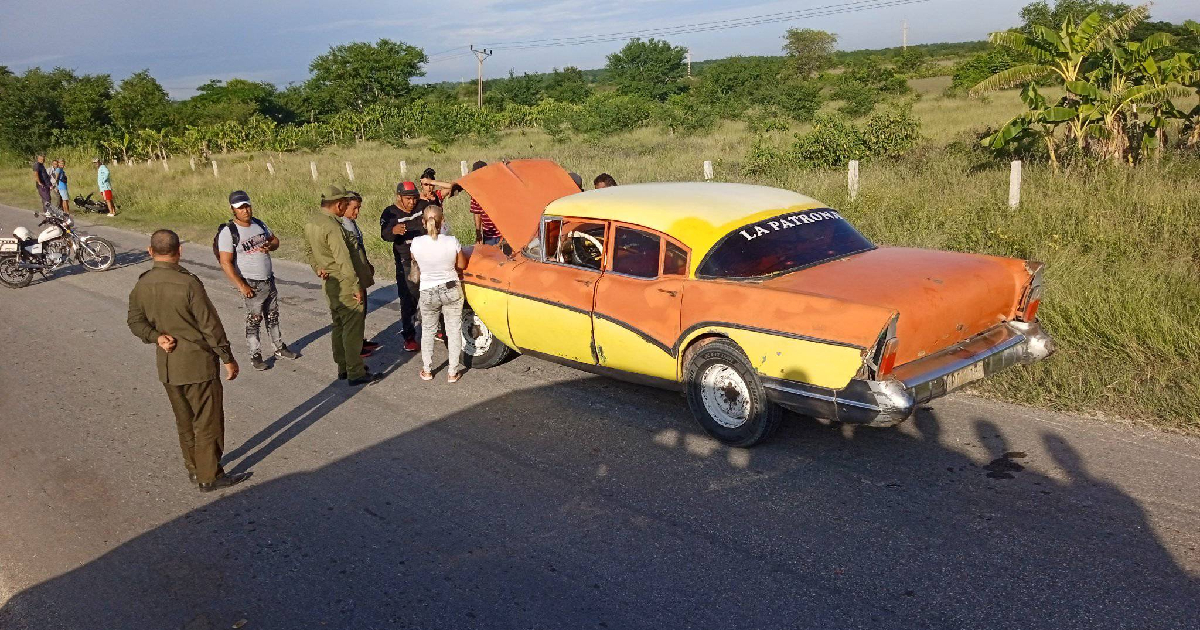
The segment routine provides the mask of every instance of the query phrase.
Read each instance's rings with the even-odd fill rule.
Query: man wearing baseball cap
[[[270,252],[279,248],[279,239],[260,219],[254,216],[250,197],[245,191],[237,190],[228,195],[233,218],[218,229],[216,244],[218,260],[226,275],[243,297],[247,313],[245,331],[253,368],[263,371],[270,366],[262,359],[260,332],[263,322],[273,346],[273,357],[295,359],[300,356],[287,348],[282,338],[280,326],[278,294],[274,277]]]
[[[411,263],[410,247],[413,239],[425,233],[421,221],[427,201],[420,198],[420,190],[414,182],[403,181],[397,184],[395,202],[383,210],[380,221],[381,239],[392,243],[396,274],[397,291],[401,309],[401,333],[404,339],[404,349],[409,352],[417,352],[420,348],[416,341],[416,330],[415,321],[417,313],[419,291],[417,286],[408,280]]]
[[[350,203],[351,195],[340,187],[330,186],[322,196],[320,210],[312,215],[305,227],[308,258],[313,271],[322,277],[322,284],[332,317],[331,339],[334,359],[338,369],[338,379],[348,379],[349,385],[356,386],[373,383],[381,376],[368,372],[361,355],[363,345],[367,290],[374,282],[369,266],[363,257],[356,255],[357,243],[354,237],[344,229],[340,221]]]

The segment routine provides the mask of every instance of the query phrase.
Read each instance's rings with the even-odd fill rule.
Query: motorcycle
[[[24,227],[14,229],[12,238],[0,238],[0,284],[13,288],[26,287],[32,280],[35,271],[45,276],[50,272],[74,262],[80,264],[88,271],[105,271],[115,263],[115,248],[112,243],[100,237],[83,235],[76,231],[73,218],[47,205],[41,213],[35,212],[33,216],[43,218],[37,227],[48,226],[35,238],[30,230]]]
[[[78,195],[74,198],[73,202],[77,208],[85,212],[91,212],[104,214],[108,214],[108,208],[105,202],[91,199],[95,193],[89,193],[86,198]]]

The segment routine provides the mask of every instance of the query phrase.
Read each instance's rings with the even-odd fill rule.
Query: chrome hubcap
[[[714,420],[723,427],[732,429],[740,427],[748,421],[750,412],[750,399],[748,386],[735,369],[725,364],[714,364],[705,369],[700,378],[701,398],[705,409]]]
[[[494,339],[489,329],[476,315],[472,314],[464,323],[463,332],[463,349],[468,355],[477,357],[487,353]]]

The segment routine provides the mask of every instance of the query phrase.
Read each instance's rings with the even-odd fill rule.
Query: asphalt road
[[[285,336],[304,356],[257,373],[246,365],[239,298],[218,273],[208,243],[185,245],[185,265],[204,280],[243,361],[243,376],[226,387],[228,470],[253,470],[252,480],[225,493],[200,494],[186,482],[166,398],[155,377],[152,349],[131,336],[125,325],[126,296],[146,262],[147,237],[99,226],[85,229],[117,242],[121,267],[99,274],[67,271],[19,290],[0,290],[0,628],[262,628],[1200,628],[1200,440],[955,395],[941,400],[896,429],[860,429],[791,417],[772,441],[752,450],[728,449],[701,435],[679,395],[594,377],[524,356],[493,370],[469,372],[458,385],[418,380],[419,360],[399,349],[392,286],[374,288],[367,330],[387,345],[368,365],[389,375],[376,386],[353,390],[335,380],[324,305],[307,267],[277,260]],[[29,223],[29,213],[0,207],[0,231]]]

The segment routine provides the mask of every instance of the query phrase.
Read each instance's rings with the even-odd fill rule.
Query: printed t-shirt
[[[268,280],[272,275],[272,266],[270,254],[265,251],[251,251],[266,247],[272,235],[269,229],[264,231],[257,223],[252,221],[249,227],[244,227],[234,222],[233,224],[239,232],[239,241],[235,258],[235,262],[242,277],[248,280]],[[234,253],[231,234],[227,225],[221,229],[218,239],[218,249],[223,252]]]
[[[419,287],[421,291],[458,280],[458,274],[455,264],[461,247],[457,239],[451,235],[443,235],[435,240],[426,234],[413,239],[411,246],[411,253],[420,270],[420,280]]]
[[[102,164],[97,168],[97,184],[100,191],[111,191],[110,173],[108,167]],[[109,199],[111,198],[105,194],[105,199]]]

